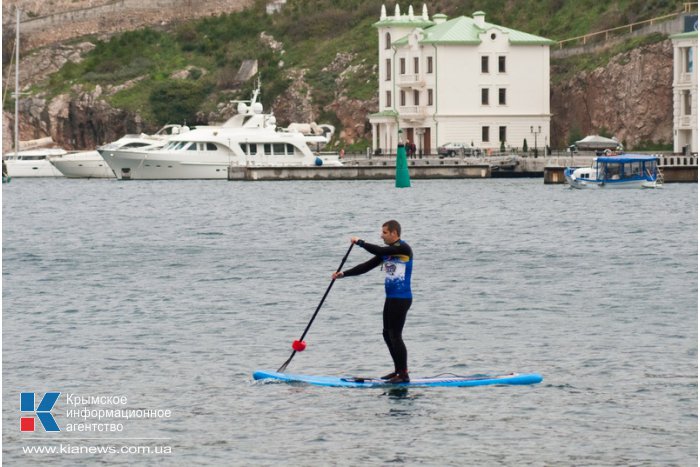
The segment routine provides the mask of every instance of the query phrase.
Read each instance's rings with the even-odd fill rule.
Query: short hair
[[[382,225],[382,227],[386,227],[390,232],[396,232],[400,238],[401,234],[401,226],[398,221],[394,220],[389,220]]]

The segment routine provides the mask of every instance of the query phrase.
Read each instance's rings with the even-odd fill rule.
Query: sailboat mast
[[[15,109],[14,132],[15,160],[17,157],[19,143],[19,92],[19,59],[20,43],[19,45],[20,33],[19,29],[20,23],[20,11],[17,7],[16,14],[16,30],[15,53]]]

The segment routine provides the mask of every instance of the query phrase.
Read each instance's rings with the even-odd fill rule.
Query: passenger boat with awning
[[[580,189],[585,188],[655,188],[661,184],[659,176],[658,161],[656,156],[635,154],[623,154],[621,155],[596,157],[591,167],[566,167],[564,174],[566,179],[571,187]]]

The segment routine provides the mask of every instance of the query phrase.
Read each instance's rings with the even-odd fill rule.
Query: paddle
[[[279,373],[283,372],[287,367],[297,352],[298,351],[303,351],[305,347],[303,340],[310,328],[333,285],[336,279],[332,279],[314,313],[311,319],[307,325],[299,340],[293,342],[293,351],[291,355],[287,360],[277,371]],[[350,253],[355,243],[351,243],[336,272],[340,272]]]

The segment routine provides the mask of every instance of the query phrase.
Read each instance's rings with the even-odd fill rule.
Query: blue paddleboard
[[[544,379],[538,374],[520,374],[516,373],[501,375],[482,375],[460,376],[451,375],[427,378],[412,378],[409,383],[389,384],[385,380],[370,378],[317,376],[281,373],[270,371],[255,371],[252,376],[256,380],[267,380],[291,383],[303,383],[320,386],[358,388],[397,387],[460,387],[490,385],[523,385],[540,383]]]

